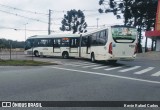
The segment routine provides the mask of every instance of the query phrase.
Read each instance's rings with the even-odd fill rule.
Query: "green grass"
[[[50,65],[56,65],[56,63],[43,62],[39,61],[25,60],[0,60],[0,66],[37,66]]]

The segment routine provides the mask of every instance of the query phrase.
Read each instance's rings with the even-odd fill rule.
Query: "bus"
[[[111,26],[95,30],[96,31],[89,32],[82,34],[56,34],[44,36],[33,36],[27,39],[25,49],[25,53],[28,54],[34,54],[36,57],[41,55],[42,56],[61,56],[64,58],[74,57],[85,58],[90,59],[92,62],[104,60],[102,61],[108,61],[112,63],[114,63],[118,60],[133,60],[136,58],[137,44],[137,32],[136,28],[127,26],[114,25],[116,26]]]
[[[34,55],[35,57],[44,56],[62,56],[64,58],[75,57],[79,55],[79,43],[80,35],[78,34],[54,34],[52,35],[38,35],[32,36],[27,39],[25,43],[25,54],[30,55]]]

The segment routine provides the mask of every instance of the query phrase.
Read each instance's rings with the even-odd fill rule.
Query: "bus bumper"
[[[32,55],[32,51],[25,51],[24,54],[27,55]]]
[[[136,55],[130,56],[121,56],[115,57],[112,55],[107,59],[110,60],[116,60],[127,61],[131,61],[136,59]]]

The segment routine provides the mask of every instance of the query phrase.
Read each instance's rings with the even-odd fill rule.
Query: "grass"
[[[56,65],[56,63],[43,62],[39,61],[25,60],[0,60],[0,66],[38,66],[51,65]]]

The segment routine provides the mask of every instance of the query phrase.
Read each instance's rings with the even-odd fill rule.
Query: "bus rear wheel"
[[[95,61],[95,56],[93,52],[91,55],[91,62],[95,62],[96,60]]]
[[[62,58],[67,59],[69,58],[69,56],[68,52],[63,52],[62,57]]]

